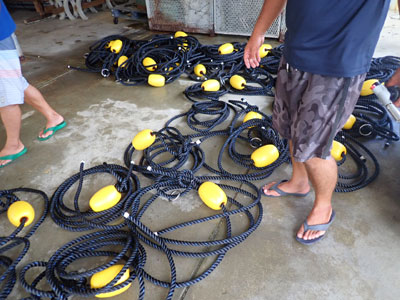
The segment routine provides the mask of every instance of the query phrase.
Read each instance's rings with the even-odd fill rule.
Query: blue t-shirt
[[[284,56],[289,64],[300,70],[316,74],[339,77],[352,77],[367,72],[382,28],[389,8],[390,0],[287,0],[286,13],[287,32],[285,38]]]
[[[16,26],[5,5],[3,1],[4,0],[0,0],[0,40],[2,40],[8,37],[15,31],[16,27]]]

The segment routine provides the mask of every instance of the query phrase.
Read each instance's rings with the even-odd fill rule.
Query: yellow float
[[[90,207],[94,212],[98,212],[106,210],[114,206],[120,201],[121,197],[122,197],[120,192],[118,191],[114,185],[109,185],[105,187],[104,187],[95,193],[91,198],[89,202]]]
[[[337,161],[343,160],[342,159],[345,154],[346,156],[347,151],[346,147],[344,145],[337,141],[333,141],[331,153],[331,156]]]
[[[218,49],[218,52],[220,55],[224,55],[233,53],[234,49],[234,48],[233,44],[229,43],[224,43],[226,44],[222,44]]]
[[[255,150],[251,155],[251,159],[252,159],[255,166],[259,168],[265,167],[271,164],[276,161],[279,157],[279,152],[275,145],[269,144],[261,147]]]
[[[227,197],[224,191],[216,184],[212,182],[205,182],[200,185],[200,186],[198,190],[198,193],[202,201],[209,207],[214,210],[220,210],[222,205],[226,205],[227,201]]]
[[[202,83],[201,86],[204,91],[212,92],[213,91],[219,91],[220,87],[220,84],[218,80],[213,79],[209,79]]]
[[[90,285],[92,289],[101,288],[105,286],[113,280],[123,268],[123,265],[115,265],[108,268],[93,275],[90,280]],[[131,283],[126,286],[122,288],[112,292],[104,293],[97,294],[96,297],[101,298],[106,298],[115,296],[122,293],[131,287]],[[116,285],[120,284],[126,281],[130,276],[130,272],[128,268],[120,279],[116,282],[115,286]]]
[[[350,116],[343,127],[343,129],[344,129],[348,130],[352,128],[356,121],[356,117],[352,114]]]
[[[163,75],[157,74],[150,74],[148,77],[148,83],[150,86],[157,87],[163,87],[165,84],[165,77]]]
[[[246,84],[246,79],[239,75],[233,75],[230,79],[229,81],[231,86],[236,89],[239,90],[243,90],[245,88]]]
[[[35,217],[35,213],[33,208],[31,204],[25,201],[16,201],[10,205],[7,211],[7,216],[11,224],[13,224],[15,227],[19,227],[22,222],[23,219],[26,219],[24,226],[25,227],[31,224],[33,221]]]
[[[153,144],[156,138],[156,136],[151,129],[145,129],[140,132],[133,138],[132,142],[132,146],[137,150],[143,150],[147,148]]]

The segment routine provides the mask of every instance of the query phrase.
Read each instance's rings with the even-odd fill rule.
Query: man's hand
[[[400,108],[400,98],[398,99],[394,102],[394,105],[399,108]]]
[[[259,66],[259,63],[261,59],[259,54],[259,50],[262,45],[264,41],[264,35],[255,35],[253,34],[250,38],[245,48],[244,53],[244,62],[247,68],[251,68],[249,67],[255,68]]]

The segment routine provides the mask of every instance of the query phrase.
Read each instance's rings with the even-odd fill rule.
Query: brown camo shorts
[[[325,159],[329,158],[333,140],[338,131],[342,128],[353,111],[359,96],[366,74],[362,74],[351,78],[325,76],[301,71],[287,64],[283,56],[278,71],[278,76],[275,88],[276,92],[275,100],[273,110],[273,126],[284,138],[291,140],[293,149],[293,157],[295,161],[304,162],[314,157]]]

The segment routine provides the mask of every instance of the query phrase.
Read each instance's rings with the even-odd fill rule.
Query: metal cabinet
[[[147,11],[150,30],[173,31],[181,30],[192,33],[206,33],[211,34],[216,33],[220,34],[239,35],[250,36],[264,1],[262,0],[146,0]],[[269,37],[278,38],[284,30],[284,14],[282,13],[274,22],[265,36]]]

